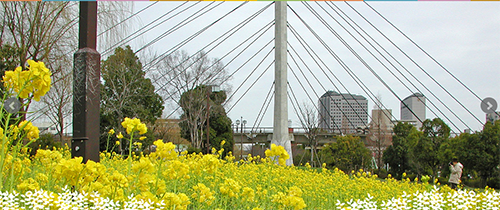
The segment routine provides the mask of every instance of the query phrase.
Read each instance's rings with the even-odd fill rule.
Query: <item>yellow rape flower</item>
[[[32,178],[27,178],[29,179],[25,179],[24,181],[17,185],[17,189],[21,191],[32,191],[39,190],[40,188],[39,183],[37,182]]]
[[[214,194],[214,192],[209,189],[211,188],[206,187],[204,184],[200,183],[198,183],[198,184],[192,187],[194,192],[193,193],[191,196],[191,197],[200,203],[205,203],[210,206],[215,199]]]
[[[139,134],[144,134],[147,132],[147,128],[145,124],[143,123],[141,123],[140,119],[134,118],[133,119],[126,117],[122,123],[121,124],[125,129],[126,127],[126,132],[129,134],[133,133],[135,131],[139,131]]]
[[[147,138],[144,136],[140,137],[139,140],[141,140],[141,141]]]
[[[32,125],[32,123],[28,121],[23,121],[19,124],[19,128],[20,128],[27,132],[26,133],[27,138],[31,140],[34,140],[39,138],[39,131],[38,127]]]
[[[114,129],[110,129],[108,133],[108,134],[113,135],[115,133]]]
[[[33,93],[34,99],[35,101],[39,101],[41,96],[45,95],[50,89],[51,83],[51,73],[48,68],[46,68],[43,62],[36,62],[32,60],[28,60],[29,67],[28,68],[30,72],[31,70],[33,77],[32,83],[33,85]]]
[[[150,154],[154,158],[158,157],[159,158],[166,159],[168,160],[173,159],[179,155],[177,154],[179,153],[175,152],[175,145],[170,142],[166,143],[162,142],[164,141],[160,139],[161,140],[158,140],[153,143],[156,147],[156,151]]]
[[[141,148],[142,147],[142,143],[138,142],[134,142],[133,145],[138,146],[136,147]]]
[[[120,145],[120,141],[116,141],[115,143],[116,145]]]
[[[286,164],[286,160],[289,159],[289,155],[286,151],[283,146],[278,146],[272,143],[270,151],[269,149],[265,151],[265,153],[266,157],[270,158],[275,161],[277,161],[279,165],[284,165]]]
[[[28,66],[26,71],[22,71],[22,67],[18,67],[13,71],[6,71],[3,79],[5,88],[12,89],[21,98],[28,98],[31,93],[35,101],[39,101],[41,96],[45,95],[50,89],[51,85],[51,73],[49,69],[45,67],[44,62],[36,62],[32,60],[28,60]]]
[[[116,137],[119,139],[125,138],[124,137],[120,131],[119,133]]]

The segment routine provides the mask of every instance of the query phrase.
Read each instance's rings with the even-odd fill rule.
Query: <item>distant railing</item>
[[[242,128],[237,128],[233,127],[233,132],[236,133],[242,133],[243,130],[243,133],[255,133],[253,134],[262,133],[273,133],[273,127],[264,127],[250,128],[246,128],[240,129]],[[300,127],[290,127],[292,128],[287,128],[289,129],[289,133],[306,133],[304,128]]]

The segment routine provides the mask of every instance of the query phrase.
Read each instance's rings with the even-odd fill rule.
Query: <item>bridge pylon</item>
[[[293,158],[290,139],[288,133],[288,108],[287,85],[287,1],[276,1],[275,4],[275,92],[273,136],[271,143],[282,146],[283,146],[291,157],[286,162],[287,166],[293,165]]]

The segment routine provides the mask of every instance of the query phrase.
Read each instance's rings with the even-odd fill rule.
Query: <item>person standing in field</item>
[[[460,184],[461,175],[462,175],[463,166],[460,162],[459,163],[457,158],[453,158],[449,165],[451,174],[450,175],[449,181],[450,185],[451,188],[456,190],[458,185]]]

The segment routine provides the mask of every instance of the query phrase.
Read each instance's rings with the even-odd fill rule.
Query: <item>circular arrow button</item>
[[[8,99],[4,102],[4,109],[8,112],[12,114],[14,114],[18,112],[22,104],[21,104],[17,98],[13,97]]]
[[[488,113],[494,113],[496,111],[497,107],[497,103],[494,98],[488,97],[484,99],[483,99],[481,103],[481,108],[483,112]]]

